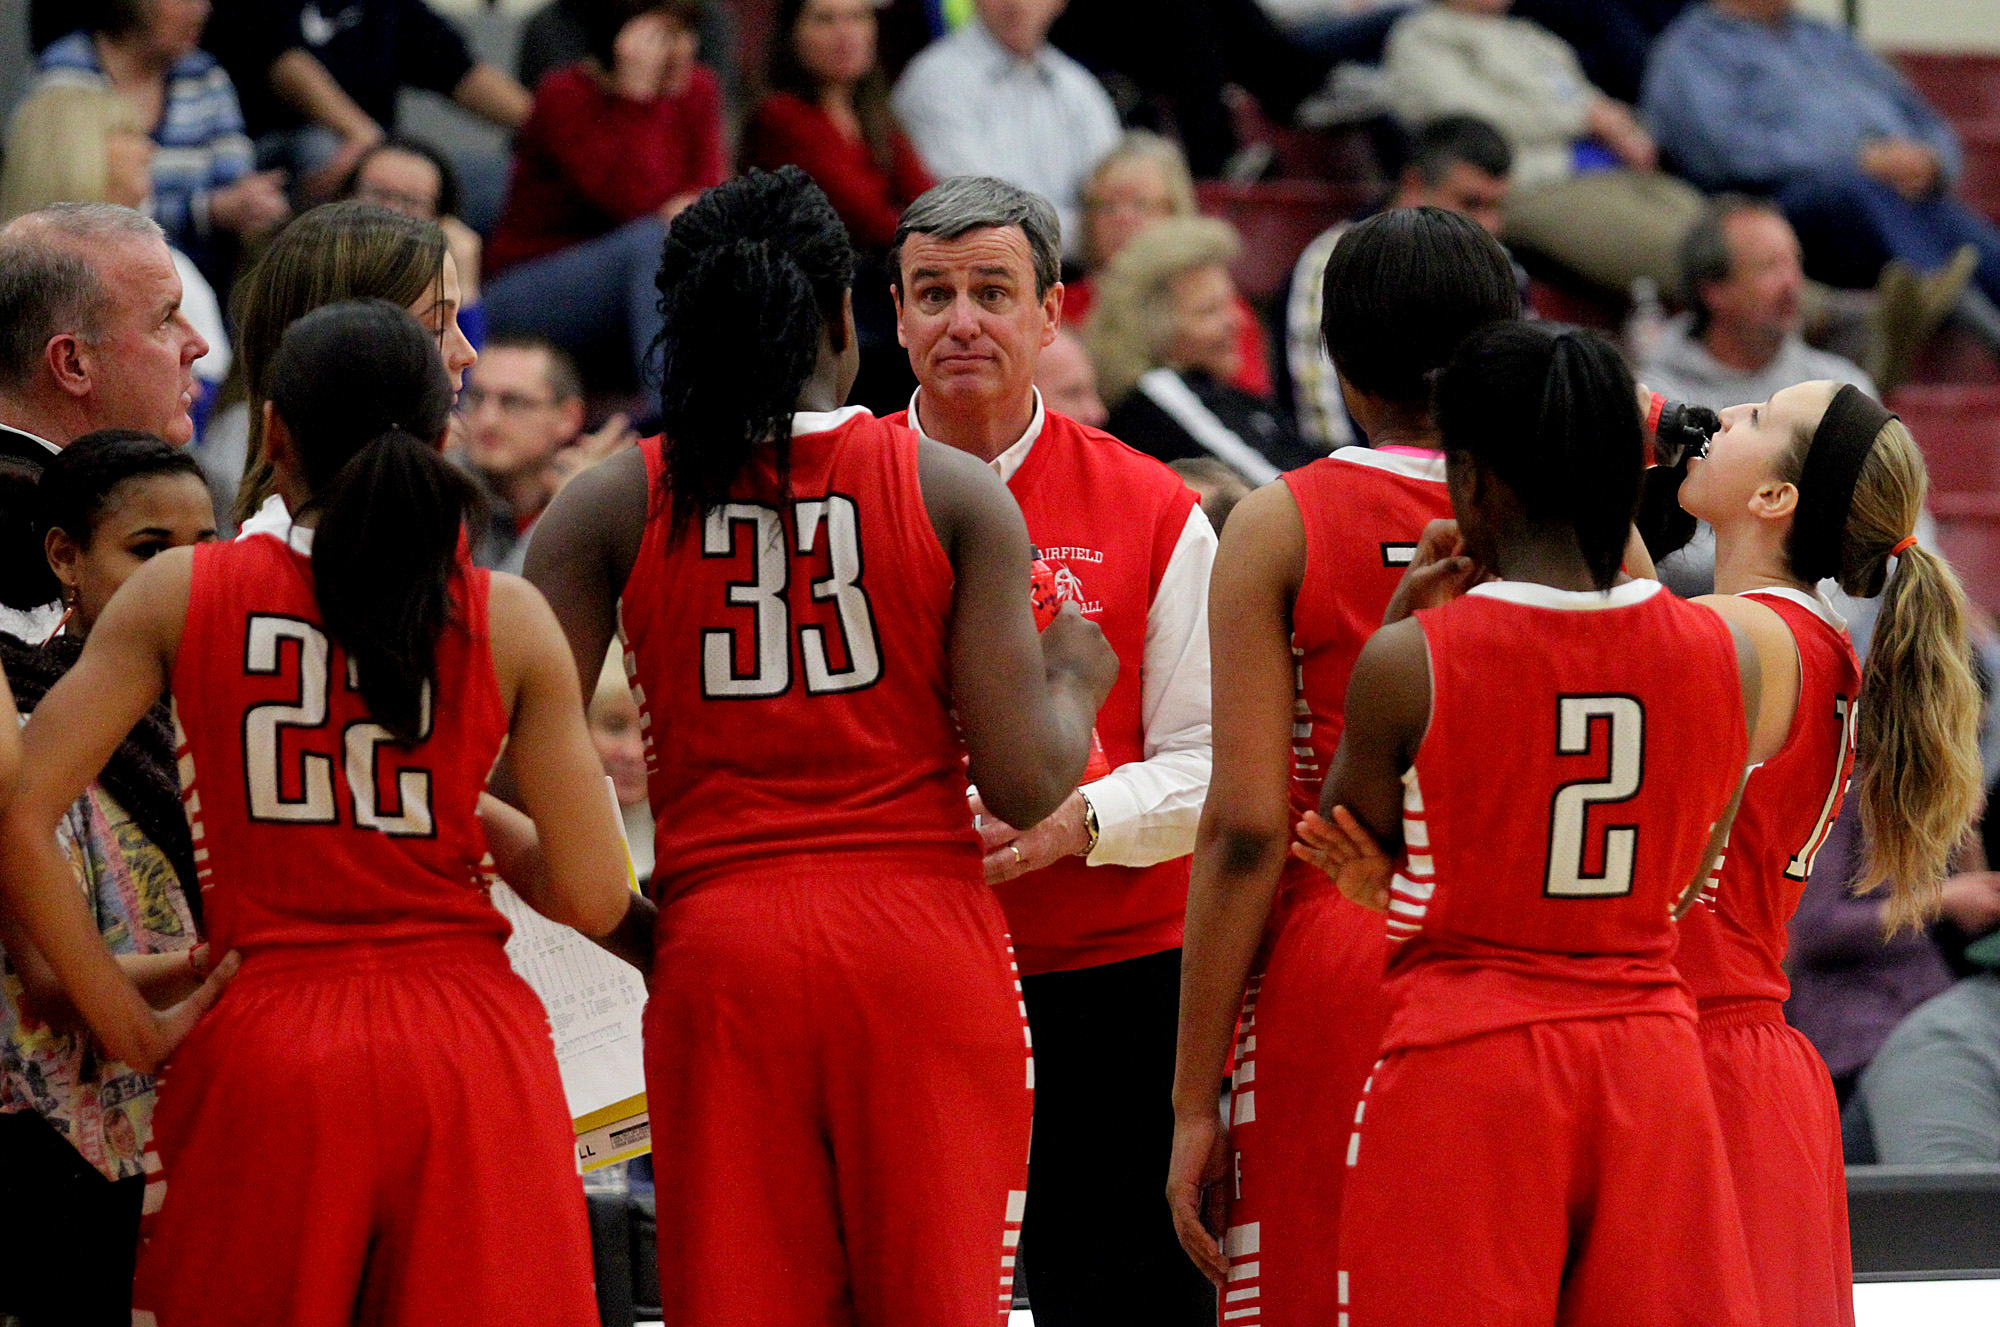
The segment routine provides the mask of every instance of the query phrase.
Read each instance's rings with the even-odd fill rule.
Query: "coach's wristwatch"
[[[1086,832],[1086,845],[1075,855],[1086,858],[1094,851],[1099,841],[1100,827],[1096,811],[1088,796],[1078,791],[1084,803],[1084,825]]]

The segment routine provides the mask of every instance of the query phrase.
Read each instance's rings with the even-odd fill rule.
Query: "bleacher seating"
[[[1232,271],[1243,296],[1255,303],[1266,303],[1276,295],[1304,247],[1326,227],[1363,209],[1373,197],[1368,189],[1351,181],[1284,179],[1243,184],[1205,180],[1196,187],[1201,211],[1232,223],[1243,240],[1243,251]]]

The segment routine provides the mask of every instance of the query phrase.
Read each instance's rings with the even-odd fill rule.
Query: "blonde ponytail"
[[[1983,789],[1977,739],[1981,702],[1967,639],[1967,601],[1955,573],[1931,551],[1914,546],[1902,553],[1886,591],[1862,674],[1856,764],[1865,861],[1852,889],[1862,895],[1888,882],[1887,928],[1919,927],[1937,916],[1950,858],[1981,808]],[[1922,456],[1905,425],[1892,418],[1881,429],[1860,471],[1842,541],[1839,582],[1848,593],[1865,597],[1883,593],[1890,551],[1912,531],[1923,507],[1928,480]]]

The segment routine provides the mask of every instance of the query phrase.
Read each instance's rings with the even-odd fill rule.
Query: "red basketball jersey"
[[[1847,633],[1824,601],[1803,591],[1776,587],[1747,592],[1783,617],[1799,650],[1802,684],[1790,731],[1778,753],[1752,771],[1723,856],[1712,876],[1712,892],[1682,920],[1677,964],[1697,1000],[1744,998],[1787,999],[1790,987],[1781,967],[1788,943],[1787,925],[1797,906],[1815,858],[1840,809],[1853,768],[1860,668]]]
[[[215,951],[364,940],[399,940],[484,932],[503,940],[510,930],[485,893],[487,846],[476,805],[508,730],[492,665],[488,621],[489,573],[466,566],[455,587],[458,620],[438,641],[436,687],[424,699],[422,739],[406,750],[370,718],[351,660],[320,624],[308,553],[267,533],[196,547],[187,617],[172,679],[183,798],[191,823],[207,921]]]
[[[1292,638],[1297,677],[1291,798],[1295,813],[1318,809],[1323,778],[1337,749],[1344,724],[1345,690],[1359,651],[1378,627],[1428,521],[1452,516],[1442,455],[1348,447],[1282,476],[1299,509],[1306,539],[1306,565],[1294,606]]]
[[[677,533],[665,505],[661,440],[641,443],[653,498],[644,537],[619,605],[627,668],[641,712],[656,833],[656,872],[663,896],[704,875],[794,856],[867,853],[976,878],[981,860],[966,798],[962,741],[953,722],[946,645],[955,576],[924,506],[918,478],[916,436],[856,407],[798,418],[790,453],[789,496],[776,501],[775,452],[765,452],[732,499]]]
[[[1742,777],[1747,739],[1733,636],[1717,616],[1641,579],[1604,593],[1562,591],[1514,581],[1483,584],[1450,605],[1418,614],[1429,652],[1433,696],[1429,726],[1405,781],[1405,865],[1391,888],[1389,993],[1391,1012],[1384,1049],[1442,1043],[1527,1022],[1645,1012],[1694,1013],[1672,961],[1676,935],[1669,910],[1698,867],[1705,840]]]

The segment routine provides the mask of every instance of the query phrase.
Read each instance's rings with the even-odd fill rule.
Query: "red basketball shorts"
[[[1259,976],[1252,979],[1239,1028],[1231,1117],[1233,1161],[1224,1247],[1231,1271],[1218,1308],[1224,1327],[1321,1327],[1335,1318],[1341,1197],[1347,1168],[1337,1162],[1345,1150],[1362,1085],[1378,1053],[1386,1012],[1382,986],[1387,945],[1381,916],[1344,899],[1330,880],[1322,878],[1287,888],[1268,928]]]
[[[983,882],[931,873],[906,861],[834,858],[825,866],[714,878],[670,899],[660,910],[653,987],[646,1015],[647,1078],[660,1209],[660,1282],[669,1327],[818,1327],[842,1321],[877,1327],[994,1327],[1011,1306],[1014,1255],[1025,1194],[1033,1090],[1024,1014],[1001,910]]]
[[[355,1322],[401,1327],[467,1323],[536,1327],[589,1327],[597,1322],[588,1227],[570,1126],[543,1008],[490,937],[351,945],[255,955],[177,1053],[161,1089],[154,1124],[167,1187],[139,1265],[135,1304],[162,1327],[344,1327]]]
[[[1669,1014],[1560,1020],[1505,1029],[1438,1046],[1400,1049],[1385,1056],[1370,1078],[1344,1160],[1351,1165],[1342,1214],[1340,1307],[1329,1327],[1750,1327],[1758,1323],[1735,1200],[1693,1023]]]
[[[1784,1023],[1780,1004],[1770,1000],[1745,1000],[1704,1007],[1699,1030],[1708,1073],[1733,1177],[1764,1327],[1853,1327],[1854,1313],[1845,1177],[1838,1111],[1826,1064],[1806,1037]]]

